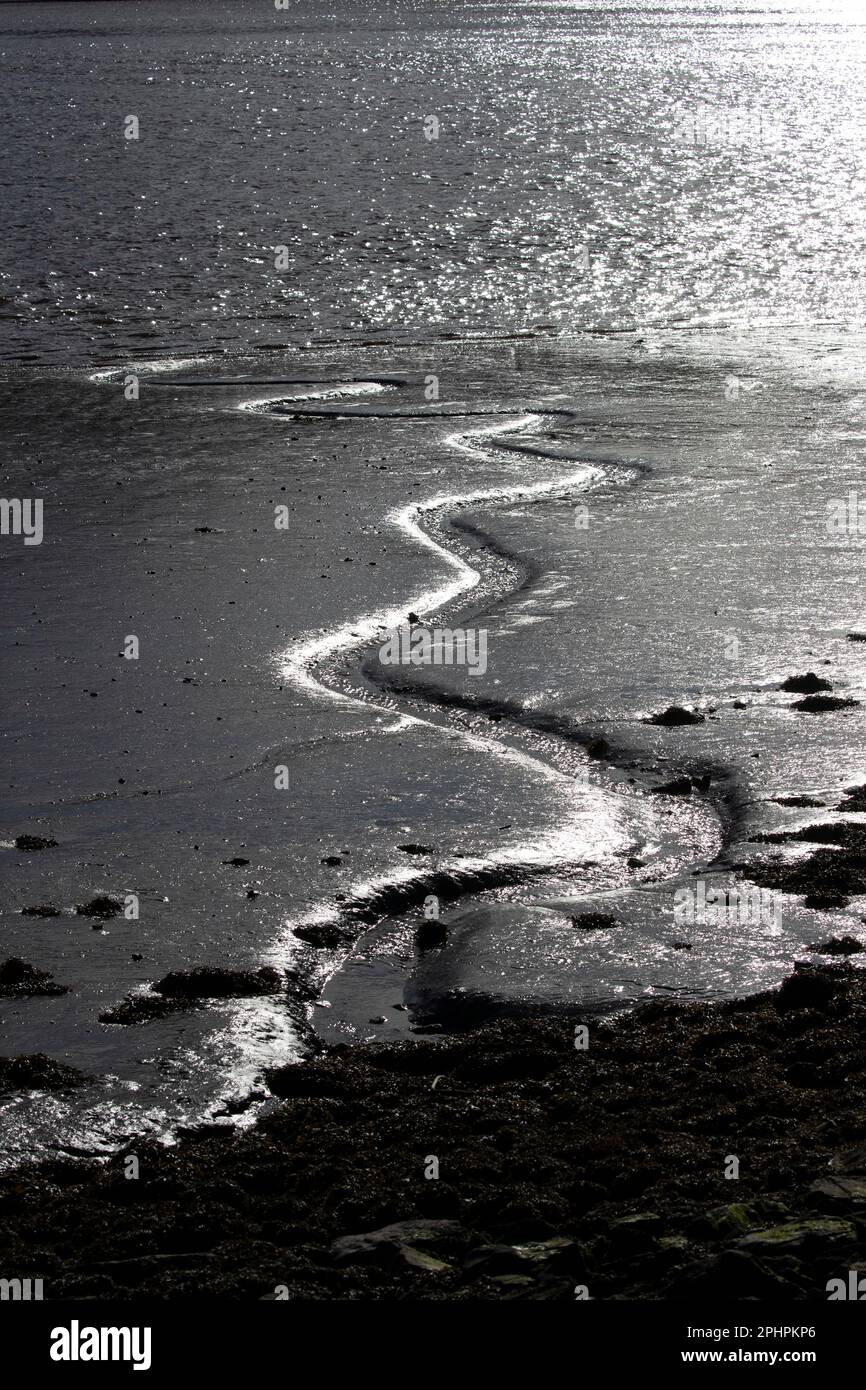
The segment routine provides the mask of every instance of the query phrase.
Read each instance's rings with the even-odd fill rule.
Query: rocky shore
[[[649,1002],[611,1022],[503,1021],[443,1041],[332,1048],[314,1059],[270,1073],[269,1086],[281,1103],[249,1131],[198,1130],[172,1148],[135,1143],[104,1166],[65,1160],[7,1174],[0,1183],[0,1265],[7,1275],[41,1277],[47,1299],[224,1296],[237,1299],[512,1299],[827,1300],[827,1283],[862,1267],[866,1225],[866,978],[849,960],[799,967],[779,990],[720,1005]]]

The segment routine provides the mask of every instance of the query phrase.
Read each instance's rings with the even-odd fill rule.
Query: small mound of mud
[[[81,1087],[90,1083],[91,1079],[81,1072],[42,1054],[29,1054],[12,1057],[0,1057],[0,1093],[28,1090],[62,1091]]]
[[[833,688],[831,683],[820,677],[815,673],[810,671],[802,675],[796,676],[790,676],[781,684],[780,689],[787,692],[800,693],[805,695],[812,694],[822,691],[829,691]]]
[[[198,999],[257,996],[277,993],[285,986],[285,980],[279,971],[272,967],[263,966],[256,970],[241,970],[216,967],[197,967],[188,971],[175,971],[168,974],[154,985],[154,990],[161,995],[177,999]]]
[[[661,712],[656,713],[642,720],[647,724],[666,727],[672,727],[697,724],[705,722],[704,715],[696,711],[674,705]]]
[[[54,996],[66,994],[69,988],[53,982],[50,972],[39,970],[31,964],[19,958],[11,958],[0,965],[0,997],[9,998],[18,998],[38,996]]]
[[[14,842],[15,848],[20,851],[29,852],[34,852],[57,846],[58,842],[52,838],[28,834],[24,834],[17,837]]]

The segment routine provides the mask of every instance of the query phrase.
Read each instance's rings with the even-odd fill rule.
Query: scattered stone
[[[75,910],[78,915],[108,919],[116,916],[123,911],[124,902],[106,895],[98,895],[87,903],[77,906]]]
[[[702,713],[679,706],[673,705],[664,710],[647,717],[642,721],[648,724],[666,727],[672,727],[698,724],[706,721]]]
[[[330,855],[320,859],[320,864],[330,867],[339,867],[343,862],[341,857],[336,855]]]
[[[19,958],[10,958],[0,965],[0,998],[18,998],[40,996],[54,996],[67,994],[68,988],[53,982],[51,973],[37,969],[31,964]]]
[[[36,835],[24,834],[17,837],[14,842],[16,849],[26,852],[34,852],[57,846],[58,842],[52,838],[43,837]]]
[[[840,1203],[866,1208],[866,1177],[861,1176],[841,1175],[819,1179],[812,1185],[811,1192],[819,1198],[828,1199],[827,1205],[838,1207]]]
[[[256,970],[244,970],[215,967],[197,967],[191,970],[170,972],[152,987],[159,994],[173,998],[194,998],[199,999],[233,997],[249,997],[278,993],[284,986],[284,977],[274,967],[264,966]]]
[[[819,677],[811,671],[799,676],[790,676],[781,684],[780,689],[783,691],[800,693],[804,695],[833,690],[831,683]]]
[[[407,1246],[414,1248],[432,1245],[451,1244],[466,1237],[459,1223],[453,1220],[420,1218],[395,1223],[370,1232],[342,1237],[331,1244],[331,1255],[336,1264],[345,1265],[370,1261],[391,1262],[398,1256],[401,1249]]]
[[[783,1253],[805,1253],[809,1246],[855,1245],[857,1240],[855,1227],[848,1221],[831,1218],[815,1218],[798,1221],[791,1221],[750,1233],[739,1240],[737,1248],[759,1254],[772,1255]]]

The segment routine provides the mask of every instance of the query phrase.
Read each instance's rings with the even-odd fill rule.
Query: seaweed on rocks
[[[254,970],[244,970],[219,967],[199,967],[189,970],[170,972],[153,986],[156,993],[172,998],[200,999],[232,997],[252,997],[277,993],[284,989],[286,984],[285,977],[274,967],[264,966]]]
[[[832,691],[832,684],[810,671],[801,676],[789,676],[781,685],[780,689],[787,692],[800,693],[806,695],[824,691]]]
[[[816,694],[807,696],[802,700],[794,702],[791,708],[798,711],[808,713],[817,713],[833,711],[857,706],[861,703],[856,699]]]
[[[28,1054],[11,1057],[0,1057],[0,1094],[29,1090],[64,1091],[81,1088],[92,1080],[83,1073],[44,1054]]]
[[[653,725],[667,727],[674,727],[698,724],[705,722],[705,717],[702,713],[679,706],[673,705],[662,711],[647,717],[643,722]]]
[[[575,1023],[561,1020],[500,1020],[452,1038],[331,1048],[314,1060],[275,1069],[267,1078],[276,1107],[242,1132],[206,1127],[171,1147],[137,1139],[140,1181],[125,1181],[123,1152],[105,1164],[52,1163],[0,1176],[0,1264],[49,1270],[54,1298],[273,1298],[278,1286],[300,1301],[380,1299],[573,1301],[578,1284],[593,1298],[827,1300],[827,1282],[854,1266],[866,1231],[866,976],[846,962],[798,969],[780,989],[724,1004],[651,1001],[612,1020],[587,1019],[588,1047],[575,1047]],[[725,1154],[743,1159],[735,1196],[725,1176]]]
[[[19,958],[11,958],[0,964],[0,998],[20,998],[38,996],[56,996],[68,993],[68,987],[56,983],[49,972],[42,970]]]
[[[134,994],[128,996],[118,1004],[97,1015],[100,1023],[131,1026],[162,1018],[181,1011],[202,1007],[201,1002],[193,998],[167,997],[155,994]]]
[[[25,852],[35,852],[50,848],[57,847],[58,843],[55,839],[31,834],[23,834],[15,838],[14,844],[16,849]]]
[[[78,905],[75,910],[77,915],[103,919],[108,919],[119,915],[123,910],[124,905],[122,901],[105,894],[96,896],[85,904]]]

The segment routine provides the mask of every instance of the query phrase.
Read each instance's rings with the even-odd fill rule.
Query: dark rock
[[[320,859],[320,863],[325,866],[332,867],[337,867],[341,865],[343,861],[341,857],[337,855],[329,855]]]
[[[75,910],[78,915],[107,919],[114,917],[123,911],[123,902],[107,895],[98,895],[87,903],[77,906]]]
[[[840,802],[838,809],[846,812],[859,811],[866,811],[866,784],[845,789],[845,798]]]
[[[604,930],[623,925],[619,920],[610,914],[602,912],[588,912],[571,917],[572,925],[583,930]]]
[[[537,1270],[565,1251],[574,1248],[574,1242],[564,1237],[555,1237],[549,1240],[510,1245],[503,1244],[479,1246],[467,1252],[463,1262],[464,1272],[476,1276],[492,1277],[525,1274],[527,1270]]]
[[[90,1078],[79,1071],[43,1054],[30,1054],[13,1057],[0,1057],[0,1093],[28,1090],[65,1091],[89,1084]]]
[[[162,1018],[177,1012],[202,1007],[198,1000],[186,998],[174,998],[151,994],[129,995],[119,1004],[99,1014],[98,1019],[100,1023],[131,1026]]]
[[[154,990],[159,994],[173,998],[199,999],[233,997],[248,997],[278,993],[284,985],[284,978],[276,968],[264,966],[256,970],[242,970],[217,967],[198,967],[188,971],[172,971],[154,985]]]
[[[793,703],[791,708],[802,712],[815,713],[832,711],[850,707],[859,706],[860,702],[854,699],[823,695],[812,695]]]
[[[399,850],[409,855],[427,855],[433,853],[432,847],[421,844],[407,843],[398,845]]]
[[[11,958],[0,965],[0,998],[19,998],[37,996],[53,996],[62,995],[68,992],[68,988],[53,982],[50,972],[40,970],[19,958]]]
[[[58,842],[52,838],[43,837],[29,834],[24,834],[17,837],[14,842],[16,849],[26,852],[34,852],[57,846]]]
[[[673,779],[668,782],[657,786],[651,789],[653,793],[680,796],[690,795],[692,791],[692,780],[687,775]]]
[[[684,941],[672,941],[670,944],[672,949],[689,951],[693,949],[692,944]]]
[[[60,909],[51,904],[38,904],[33,906],[22,908],[22,915],[43,918],[50,918],[62,915]]]
[[[419,947],[424,948],[446,944],[448,934],[446,924],[438,918],[424,918],[418,924],[415,931],[416,941]]]
[[[293,935],[318,949],[337,949],[351,945],[357,938],[358,933],[347,928],[334,924],[318,924],[314,923],[303,927],[293,929]]]
[[[252,862],[247,858],[239,856],[236,856],[222,861],[223,865],[240,867],[243,866],[247,866]]]
[[[850,935],[839,937],[832,937],[827,942],[806,946],[808,951],[826,955],[849,955],[862,952],[866,949],[860,941]]]
[[[667,727],[672,727],[698,724],[706,721],[702,713],[674,705],[662,711],[645,718],[643,722],[648,724]]]
[[[825,1010],[836,992],[836,985],[828,974],[808,969],[797,969],[794,974],[786,979],[776,993],[775,1000],[777,1009],[781,1011],[793,1009],[814,1009],[820,1012]]]
[[[832,684],[810,671],[803,675],[789,677],[781,684],[780,689],[784,691],[800,693],[805,695],[812,694],[822,691],[832,691]]]

